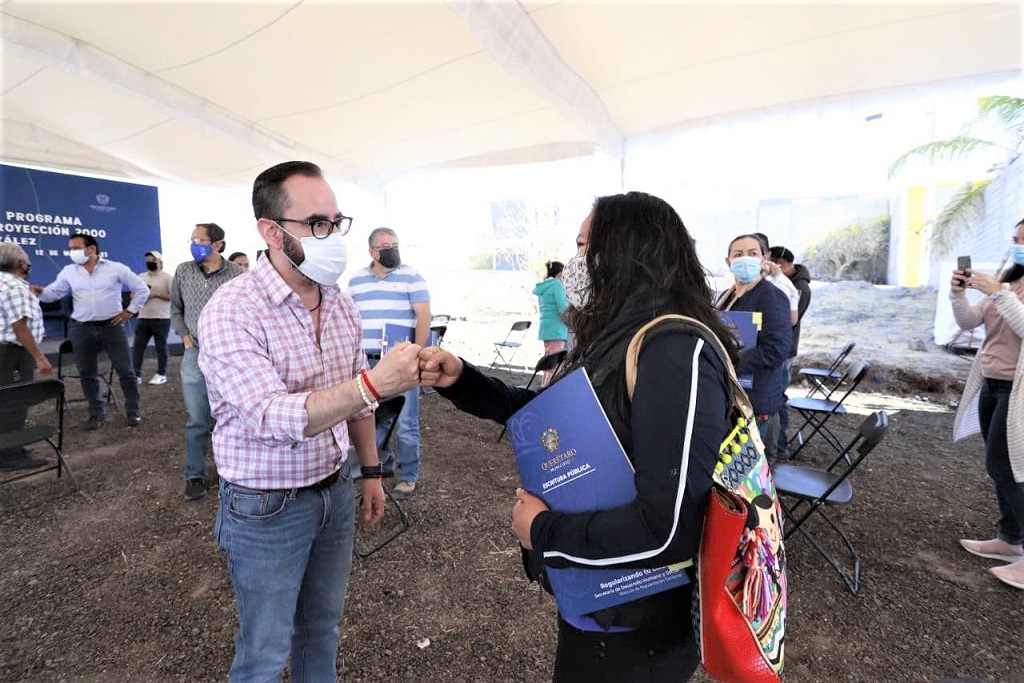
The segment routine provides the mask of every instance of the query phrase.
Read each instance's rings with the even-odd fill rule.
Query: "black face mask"
[[[146,262],[146,269],[152,272],[158,270],[158,264],[155,262]]]
[[[379,251],[378,262],[383,267],[389,269],[393,269],[399,266],[401,262],[400,254],[398,248],[392,249],[383,249]]]
[[[31,269],[32,268],[31,264],[27,264],[24,269],[24,278],[26,281],[30,277]]]

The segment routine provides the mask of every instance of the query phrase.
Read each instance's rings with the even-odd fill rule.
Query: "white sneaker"
[[[160,374],[154,374],[152,378],[149,380],[148,384],[153,385],[159,385],[167,383],[167,376]]]
[[[397,483],[393,490],[393,494],[396,499],[404,499],[410,497],[416,489],[417,484],[414,482],[402,480]]]

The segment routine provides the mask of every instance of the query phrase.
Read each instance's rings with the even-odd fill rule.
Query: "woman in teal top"
[[[563,263],[556,261],[545,263],[547,271],[546,279],[535,286],[533,293],[539,300],[540,321],[538,337],[544,342],[544,351],[545,355],[564,350],[568,336],[568,328],[561,316],[568,306],[568,302],[562,280]],[[547,386],[553,373],[546,372],[541,386]]]

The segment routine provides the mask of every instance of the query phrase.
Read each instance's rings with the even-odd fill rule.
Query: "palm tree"
[[[964,132],[948,140],[931,142],[908,151],[893,162],[889,170],[889,179],[894,178],[908,163],[924,161],[933,164],[966,158],[984,149],[997,149],[1005,151],[1007,157],[1003,167],[1008,166],[1024,151],[1024,99],[1005,96],[990,96],[978,98],[978,116],[964,127]],[[938,253],[945,253],[956,239],[962,229],[984,212],[984,190],[990,179],[975,183],[968,183],[953,196],[936,218],[932,226],[931,246]],[[1001,130],[1000,141],[991,140],[971,135],[971,129],[987,123],[994,123]]]

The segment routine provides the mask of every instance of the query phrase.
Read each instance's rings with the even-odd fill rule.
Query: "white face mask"
[[[79,265],[85,265],[88,261],[88,257],[83,249],[74,249],[69,252],[70,259],[76,264]]]
[[[281,228],[288,236],[299,241],[304,251],[304,261],[300,264],[296,264],[289,259],[304,276],[317,283],[326,286],[335,285],[347,266],[347,249],[340,233],[334,232],[324,239],[319,239],[312,236],[298,238]]]
[[[568,260],[563,270],[563,283],[568,301],[574,307],[578,309],[584,308],[590,300],[591,279],[587,268],[585,255],[577,255]]]

